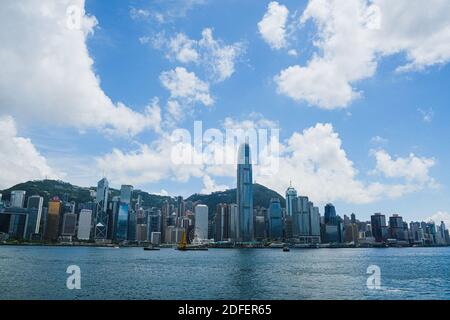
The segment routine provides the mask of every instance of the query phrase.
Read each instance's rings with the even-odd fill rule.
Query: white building
[[[13,190],[12,192],[11,190],[10,203],[10,207],[21,208],[25,207],[24,206],[25,198],[26,191],[18,190]]]
[[[200,204],[195,207],[195,229],[194,234],[195,232],[194,242],[203,242],[208,239],[208,207],[205,205]]]
[[[77,238],[80,240],[89,240],[90,238],[91,227],[92,215],[92,210],[84,209],[83,208],[80,212],[79,218],[78,229]]]

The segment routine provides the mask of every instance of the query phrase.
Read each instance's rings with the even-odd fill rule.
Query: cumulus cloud
[[[236,42],[232,44],[227,44],[220,39],[214,39],[212,28],[205,28],[202,32],[202,37],[198,40],[191,39],[183,33],[178,33],[171,37],[167,37],[163,32],[157,35],[152,43],[154,48],[165,50],[167,58],[185,64],[193,63],[204,68],[210,81],[217,82],[221,82],[231,77],[235,71],[236,60],[245,52],[245,45],[241,42]]]
[[[214,101],[209,92],[209,84],[199,79],[194,72],[189,72],[183,67],[176,67],[175,69],[162,72],[160,76],[160,80],[164,87],[170,91],[170,97],[173,99],[180,99],[187,103],[194,103],[199,102],[206,106],[211,106],[214,102]]]
[[[404,158],[400,157],[394,159],[384,150],[371,151],[376,159],[376,164],[375,173],[380,173],[389,178],[404,178],[409,181],[424,184],[429,183],[434,185],[434,179],[429,176],[429,169],[435,165],[435,160],[432,158],[418,157],[411,153],[409,156]]]
[[[260,34],[265,41],[269,44],[272,49],[280,49],[286,47],[287,43],[286,38],[286,25],[289,13],[289,11],[286,6],[282,5],[275,1],[273,1],[268,4],[267,11],[262,19],[258,24],[258,29]]]
[[[287,182],[292,180],[293,184],[298,188],[299,193],[307,195],[314,201],[321,203],[340,200],[350,203],[360,204],[373,202],[384,197],[397,198],[425,187],[407,179],[400,183],[372,182],[366,182],[361,178],[353,163],[348,157],[342,146],[342,142],[338,134],[334,130],[331,124],[318,123],[313,127],[306,129],[301,133],[296,132],[285,143],[281,143],[279,148],[281,152],[279,161],[280,165],[277,173],[271,176],[260,175],[257,165],[255,169],[255,179],[283,194],[286,188]],[[419,174],[413,178],[421,178]]]
[[[30,180],[49,178],[59,178],[65,174],[56,171],[50,167],[45,157],[40,154],[33,144],[30,139],[17,136],[17,129],[16,124],[13,118],[9,116],[4,116],[0,118],[0,145],[0,166],[1,170],[0,181],[0,189],[8,188],[18,183]]]
[[[0,18],[3,26],[16,26],[12,28],[1,28],[0,35],[2,42],[0,49],[0,102],[1,108],[0,113],[13,115],[18,120],[26,120],[45,124],[73,126],[79,129],[93,128],[126,135],[134,135],[145,129],[155,127],[154,110],[146,110],[142,113],[133,110],[121,103],[114,104],[100,86],[100,81],[93,69],[93,61],[89,54],[86,44],[87,37],[93,33],[98,20],[84,12],[84,0],[40,1],[26,0],[21,2],[3,1],[0,5]]]
[[[301,17],[302,26],[310,20],[315,25],[317,32],[313,43],[317,51],[304,66],[294,65],[282,70],[275,78],[278,92],[300,102],[305,102],[311,105],[326,109],[345,108],[354,100],[362,97],[362,93],[355,87],[359,81],[372,77],[376,72],[379,60],[387,56],[400,53],[405,55],[406,63],[396,69],[400,72],[419,70],[435,65],[446,64],[450,59],[450,20],[448,16],[450,5],[449,1],[433,0],[425,2],[418,0],[400,0],[396,1],[382,0],[367,1],[363,0],[333,1],[323,0],[310,0]]]
[[[313,201],[322,204],[327,202],[340,200],[348,203],[361,204],[371,203],[386,198],[397,198],[427,188],[436,186],[434,179],[429,175],[429,170],[434,164],[434,160],[413,155],[405,158],[394,158],[383,150],[372,152],[377,162],[374,171],[382,176],[380,181],[371,181],[360,174],[344,149],[340,138],[330,123],[319,123],[314,126],[293,134],[283,142],[271,136],[265,151],[252,147],[252,155],[255,181],[263,184],[283,194],[290,180],[296,186],[300,194],[308,195]],[[203,146],[200,150],[190,141],[182,144],[192,162],[173,161],[185,157],[172,154],[176,144],[174,140],[162,138],[152,145],[142,145],[135,151],[126,153],[118,150],[97,159],[97,166],[112,176],[113,182],[130,181],[136,184],[157,182],[164,179],[170,179],[181,182],[188,182],[192,178],[203,179],[203,193],[226,189],[226,185],[217,185],[215,178],[221,177],[235,179],[237,145],[227,144],[220,140],[211,139],[203,142]],[[223,129],[276,129],[276,124],[255,113],[250,119],[240,120],[228,118],[223,121]],[[230,154],[233,162],[228,162]],[[197,163],[194,159],[200,159]]]
[[[218,185],[210,176],[206,175],[204,175],[203,178],[203,184],[204,186],[200,193],[204,194],[208,194],[219,191],[223,191],[228,189],[230,188],[226,185]]]
[[[427,221],[433,221],[437,224],[440,224],[442,220],[445,224],[447,229],[448,228],[450,227],[450,213],[443,211],[438,211],[427,219]]]

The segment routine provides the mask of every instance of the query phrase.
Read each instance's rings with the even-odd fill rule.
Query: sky
[[[130,0],[5,1],[0,2],[0,189],[32,179],[54,178],[85,186],[93,186],[105,175],[113,187],[128,184],[155,194],[187,196],[232,188],[236,185],[235,165],[206,162],[186,164],[173,161],[174,133],[184,129],[193,135],[195,122],[201,121],[203,130],[212,129],[223,133],[232,128],[279,130],[279,138],[270,140],[270,147],[277,151],[278,165],[275,172],[266,173],[262,166],[254,165],[254,180],[283,194],[290,184],[320,207],[331,201],[341,216],[355,212],[360,219],[368,219],[373,212],[399,213],[407,220],[443,219],[450,224],[450,151],[449,102],[450,94],[450,2],[441,0],[327,0],[294,1]],[[205,144],[226,155],[235,151],[214,141]],[[199,151],[194,141],[183,146],[194,154]]]

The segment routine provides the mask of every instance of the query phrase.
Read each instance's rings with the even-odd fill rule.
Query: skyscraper
[[[233,241],[237,241],[239,238],[239,221],[238,208],[236,204],[229,204],[230,222],[230,237]]]
[[[121,186],[120,195],[120,199],[121,203],[124,203],[129,205],[131,202],[133,190],[133,186],[129,185],[123,185]]]
[[[372,234],[375,239],[376,242],[382,242],[386,240],[387,238],[387,229],[385,216],[380,213],[375,213],[375,214],[371,216],[371,224]]]
[[[107,206],[108,202],[109,184],[107,179],[103,178],[98,182],[96,195],[97,211],[94,234],[94,238],[98,240],[104,240],[107,238],[108,222]]]
[[[10,205],[11,207],[20,208],[24,208],[25,198],[26,191],[18,190],[13,190],[12,192],[11,190]]]
[[[330,203],[329,203],[325,206],[324,219],[325,224],[336,225],[337,221],[336,212],[334,205]]]
[[[269,217],[269,236],[271,240],[281,239],[283,235],[282,231],[282,210],[280,200],[279,198],[272,198],[270,202],[268,213]]]
[[[286,212],[287,216],[293,216],[295,211],[296,211],[296,206],[297,192],[291,185],[286,191]]]
[[[62,202],[60,201],[59,197],[54,197],[49,201],[48,206],[48,212],[47,225],[46,229],[45,238],[46,240],[55,241],[58,239],[59,234],[60,218],[62,206]]]
[[[205,205],[199,204],[195,206],[195,240],[199,242],[208,239],[208,207]]]
[[[80,240],[89,240],[90,238],[91,227],[92,219],[92,210],[86,209],[82,209],[80,212],[78,225],[77,238]]]
[[[32,233],[36,233],[36,234],[40,233],[40,227],[42,215],[43,201],[43,197],[42,197],[38,195],[34,195],[34,196],[29,197],[27,203],[27,207],[31,212],[31,208],[36,210],[36,216],[31,219],[31,213],[28,220],[28,223],[32,229],[29,231]]]
[[[248,143],[240,145],[238,152],[237,177],[237,200],[239,219],[239,226],[240,230],[239,234],[241,242],[249,242],[253,241],[254,237],[253,214],[253,188],[252,169],[250,147]]]

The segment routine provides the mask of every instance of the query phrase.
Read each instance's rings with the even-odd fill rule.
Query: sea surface
[[[284,252],[280,249],[211,249],[207,251],[194,251],[182,252],[171,249],[162,249],[158,251],[145,251],[141,248],[120,248],[12,246],[0,246],[0,299],[445,299],[450,300],[450,248],[399,248],[377,249],[293,249],[289,252]],[[81,271],[81,289],[69,290],[65,284],[69,276],[66,272],[69,265],[78,265]],[[381,284],[378,289],[370,289],[367,285],[367,268],[373,265],[379,266]]]

